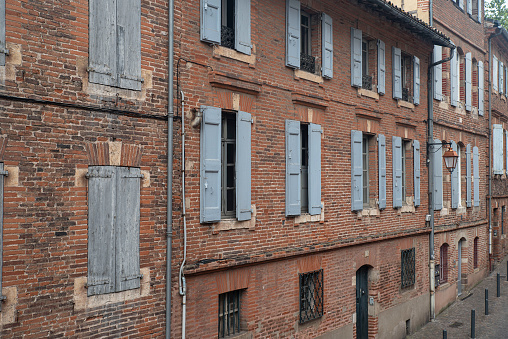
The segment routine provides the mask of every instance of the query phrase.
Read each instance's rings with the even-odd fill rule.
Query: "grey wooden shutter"
[[[499,71],[499,93],[501,94],[503,93],[504,85],[504,66],[503,62],[500,62]]]
[[[484,69],[483,63],[482,61],[478,61],[478,111],[480,116],[484,115]],[[478,1],[481,2],[481,0]]]
[[[436,210],[441,210],[443,207],[443,177],[442,166],[443,168],[442,161],[442,145],[435,145],[431,147],[432,151],[433,161],[433,168],[434,190],[433,194],[434,208]],[[440,144],[442,142],[438,139],[434,139],[434,143]]]
[[[478,0],[477,2],[478,8],[478,22],[482,23],[482,18],[483,4],[482,0]]]
[[[438,100],[442,100],[442,64],[433,67],[434,75],[434,99]],[[442,57],[442,46],[436,45],[434,45],[433,58],[433,62],[441,61]]]
[[[470,15],[472,15],[472,0],[467,0],[467,13]],[[477,0],[479,1],[481,0]]]
[[[419,58],[415,56],[414,59],[414,91],[413,102],[416,106],[420,104],[420,62]]]
[[[6,45],[6,33],[5,28],[6,30],[5,20],[6,22],[5,15],[5,0],[0,0],[0,66],[4,66],[5,64],[5,58],[7,53],[8,55],[8,51]]]
[[[308,147],[309,151],[308,168],[308,189],[309,197],[308,201],[309,207],[309,215],[317,215],[321,213],[321,140],[322,130],[320,125],[310,123],[308,127],[308,140],[309,144]]]
[[[300,52],[301,48],[300,41],[300,31],[301,27],[300,21],[301,17],[300,8],[300,0],[286,0],[286,66],[296,68],[300,68]]]
[[[142,83],[141,70],[141,4],[140,0],[124,0],[117,2],[117,54],[118,58],[117,65],[118,87],[134,90],[141,90]]]
[[[116,251],[116,292],[132,289],[139,288],[140,284],[139,240],[140,232],[140,184],[142,175],[139,168],[116,167],[116,221],[115,225]]]
[[[351,85],[355,87],[362,87],[362,31],[351,27]]]
[[[492,74],[493,86],[493,90],[498,91],[498,60],[496,56],[494,55],[492,59],[493,61],[492,65],[492,69],[493,75]]]
[[[4,195],[4,177],[9,174],[8,173],[8,172],[4,170],[4,164],[0,162],[0,297],[3,297],[2,292],[2,283],[3,253],[3,219],[4,203],[3,199]],[[1,310],[1,301],[0,303],[0,312]]]
[[[398,99],[402,99],[402,95],[401,70],[401,52],[400,48],[392,47],[393,65],[393,98]]]
[[[385,44],[382,40],[378,40],[377,44],[378,48],[377,52],[378,52],[377,58],[378,60],[378,82],[377,86],[379,95],[380,94],[385,94],[385,89],[386,67],[386,60],[385,62],[386,57]]]
[[[504,131],[505,137],[505,143],[507,147],[508,145],[508,131]],[[505,154],[505,156],[506,162],[505,162],[507,165],[506,171],[508,171],[508,149]]]
[[[203,116],[201,126],[200,155],[200,221],[203,223],[220,221],[221,215],[221,109],[216,107],[202,106]]]
[[[88,279],[87,283],[88,287],[87,292],[88,296],[107,293],[114,292],[115,288],[115,237],[116,200],[117,196],[116,191],[116,172],[114,167],[110,166],[94,166],[89,168],[88,173],[89,182],[88,183]]]
[[[451,207],[454,208],[458,208],[459,203],[458,198],[459,200],[459,191],[458,193],[459,185],[459,180],[460,180],[457,167],[452,171],[451,176]],[[458,151],[457,145],[452,139],[451,144],[451,146],[453,150],[457,153]],[[460,166],[460,163],[457,163],[457,166]]]
[[[221,0],[200,0],[200,36],[201,40],[211,43],[220,44],[221,40]]]
[[[252,121],[251,114],[239,110],[237,116],[236,159],[236,216],[239,221],[250,220],[252,212],[251,205],[251,129]]]
[[[457,106],[458,102],[457,103],[458,95],[458,54],[459,53],[455,52],[450,62],[450,82],[451,86],[450,95],[450,101],[452,106]]]
[[[502,125],[494,124],[492,134],[493,132],[493,142],[492,146],[493,150],[493,174],[503,174],[503,132]]]
[[[459,7],[462,9],[464,9],[464,0],[459,0]]]
[[[379,178],[379,209],[383,209],[386,208],[386,143],[385,136],[379,133],[378,138],[378,155],[379,167],[378,172]]]
[[[117,43],[116,39],[117,33],[116,12],[117,4],[117,0],[89,0],[89,12],[90,10],[89,20],[89,82],[112,86],[116,86],[117,82],[116,78],[117,62],[116,49]]]
[[[392,136],[392,154],[393,176],[393,207],[395,208],[402,207],[402,152],[405,150],[402,150],[402,141],[401,137]]]
[[[472,181],[471,164],[471,146],[469,143],[466,148],[466,192],[467,196],[466,197],[466,203],[467,207],[471,207],[472,203],[472,196],[471,185]]]
[[[480,178],[479,173],[479,151],[477,146],[473,147],[473,166],[474,188],[474,198],[473,205],[476,207],[480,205],[479,188],[479,182]]]
[[[352,200],[351,203],[352,211],[357,211],[363,209],[363,172],[362,149],[362,141],[363,135],[361,131],[351,130],[351,196]]]
[[[419,207],[421,198],[420,195],[420,175],[421,177],[420,170],[420,144],[418,140],[414,140],[413,143],[413,153],[414,160],[413,164],[414,168],[413,167],[414,177],[414,205]]]
[[[470,52],[466,54],[465,61],[465,92],[466,110],[471,111],[472,107],[472,63],[471,54]]]
[[[286,142],[286,216],[295,215],[301,215],[301,148],[300,121],[286,120],[285,132]]]
[[[249,55],[251,54],[251,0],[236,0],[235,7],[235,49],[240,52]]]
[[[322,17],[322,76],[329,79],[333,78],[333,22],[331,17],[323,12]]]

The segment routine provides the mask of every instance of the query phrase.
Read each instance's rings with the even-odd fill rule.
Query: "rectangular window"
[[[401,158],[402,164],[402,200],[404,204],[406,202],[407,192],[407,180],[406,176],[407,172],[406,168],[407,164],[406,165],[407,158],[406,151],[409,144],[409,141],[402,141],[402,150],[401,155],[402,153],[402,160]]]
[[[223,217],[233,217],[237,214],[235,209],[236,203],[235,199],[236,195],[236,184],[235,175],[236,171],[235,167],[236,161],[236,114],[232,113],[227,113],[223,111],[222,116],[221,150],[222,184],[221,195],[222,193],[222,210],[221,212]]]
[[[235,0],[222,0],[221,22],[222,26],[221,27],[221,45],[228,48],[235,49]]]
[[[369,58],[372,58],[371,54],[374,54],[369,52],[369,42],[367,39],[363,39],[362,42],[362,88],[370,90],[372,90],[373,80],[373,78],[371,74],[370,76],[369,69]]]
[[[316,59],[313,52],[313,43],[315,43],[311,34],[312,30],[312,15],[302,10],[301,13],[301,24],[300,28],[301,40],[301,50],[300,48],[301,57],[300,61],[301,65],[301,69],[311,73],[316,73]]]
[[[448,279],[448,244],[443,244],[440,249],[440,283],[446,283]]]
[[[501,216],[501,234],[504,234],[504,218],[505,206],[502,206],[501,213],[502,211]]]
[[[363,137],[362,148],[362,157],[363,179],[363,201],[364,205],[368,206],[370,204],[369,193],[369,140],[368,136],[364,135]]]
[[[415,248],[410,248],[412,249],[401,250],[401,288],[406,288],[415,285]]]
[[[477,236],[474,240],[474,267],[475,269],[478,268],[478,242],[479,238]],[[504,207],[503,208],[504,210]]]
[[[402,100],[405,101],[412,102],[411,90],[412,76],[412,57],[406,54],[402,53],[401,61],[402,65]]]
[[[225,338],[231,335],[237,334],[241,331],[240,315],[241,289],[225,293],[219,295],[219,303],[218,326],[218,338]]]
[[[300,315],[299,320],[300,324],[321,317],[323,314],[323,269],[312,272],[304,273],[299,274],[300,308]]]
[[[301,140],[300,138],[301,144],[301,213],[308,213],[309,209],[308,208],[308,163],[309,152],[308,143],[308,125],[303,123],[300,125],[301,129]]]

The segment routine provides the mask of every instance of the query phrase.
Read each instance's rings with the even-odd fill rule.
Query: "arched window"
[[[449,245],[445,243],[441,246],[440,251],[440,283],[446,283],[448,280],[448,249]]]
[[[474,267],[475,269],[478,268],[478,245],[479,239],[477,236],[474,240],[474,259],[473,257]]]

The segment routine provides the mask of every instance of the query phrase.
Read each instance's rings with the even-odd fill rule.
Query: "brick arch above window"
[[[98,142],[96,143],[89,143],[85,145],[89,165],[94,166],[107,166],[109,165],[131,167],[140,167],[143,148],[138,145],[126,144],[122,142]]]

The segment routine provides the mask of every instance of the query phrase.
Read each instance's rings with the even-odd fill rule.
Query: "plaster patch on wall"
[[[14,285],[14,287],[2,287],[2,295],[7,298],[2,302],[2,309],[0,313],[0,325],[5,325],[13,323],[16,321],[16,307],[18,303],[18,296],[17,289]]]
[[[19,167],[11,166],[4,166],[4,170],[8,171],[8,176],[4,177],[4,183],[5,187],[18,187],[19,185]]]
[[[88,172],[88,168],[76,168],[75,173],[75,186],[78,187],[85,187],[87,186],[87,182],[86,173]]]
[[[109,152],[110,164],[114,166],[120,166],[122,151],[121,153],[122,147],[122,142],[109,142]]]
[[[150,187],[150,172],[147,170],[141,170],[141,174],[143,175],[142,182],[142,187]]]

